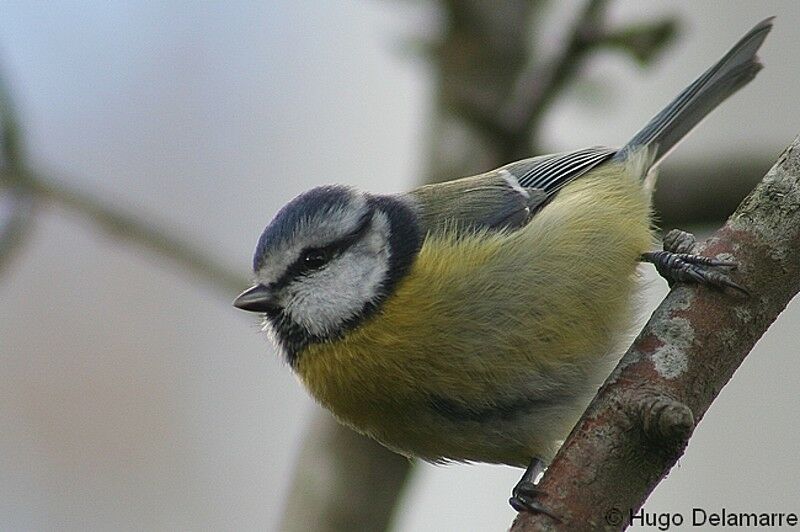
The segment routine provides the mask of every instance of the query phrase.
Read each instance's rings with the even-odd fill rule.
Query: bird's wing
[[[530,220],[532,213],[548,198],[543,190],[521,187],[509,173],[497,170],[486,174],[421,187],[409,193],[412,200],[418,207],[419,220],[424,232],[434,233],[446,230],[495,230],[508,229],[512,230],[523,226]]]
[[[521,160],[502,167],[497,171],[505,170],[514,176],[522,187],[530,187],[544,190],[549,198],[551,197],[566,184],[611,158],[618,150],[605,147],[593,147],[579,150],[547,155]]]
[[[512,163],[484,174],[421,187],[408,194],[418,206],[421,224],[424,232],[435,232],[456,228],[462,230],[514,230],[527,224],[536,212],[540,209],[565,185],[613,156],[617,151],[609,148],[591,148],[577,151],[541,156]]]

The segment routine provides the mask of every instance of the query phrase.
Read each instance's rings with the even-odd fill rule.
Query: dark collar
[[[371,215],[379,211],[385,214],[389,223],[389,263],[387,275],[373,299],[367,302],[358,313],[342,324],[336,332],[323,336],[312,334],[303,327],[295,322],[282,309],[276,308],[273,312],[268,312],[267,316],[287,360],[292,367],[296,367],[300,355],[310,345],[340,338],[347,332],[357,327],[380,312],[383,302],[394,293],[398,282],[407,274],[421,247],[423,238],[414,208],[409,204],[407,199],[402,199],[392,196],[371,196],[367,197]]]

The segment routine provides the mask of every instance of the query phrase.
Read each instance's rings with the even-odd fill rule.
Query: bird
[[[342,185],[319,186],[299,195],[280,209],[258,238],[253,260],[253,285],[234,300],[235,307],[258,314],[289,366],[313,397],[342,423],[402,454],[434,463],[475,462],[505,464],[526,469],[509,500],[516,511],[547,512],[537,501],[536,481],[630,341],[641,283],[637,265],[650,261],[670,283],[695,283],[714,289],[747,292],[728,275],[736,263],[691,254],[691,235],[682,233],[655,252],[654,219],[651,201],[657,166],[706,115],[754,78],[762,66],[756,54],[772,27],[773,17],[758,23],[724,55],[655,116],[621,148],[594,147],[524,159],[478,175],[425,186],[399,194],[373,194]]]

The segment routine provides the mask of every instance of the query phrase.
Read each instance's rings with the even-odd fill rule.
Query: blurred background
[[[279,530],[295,471],[317,410],[252,319],[229,303],[247,280],[252,250],[260,232],[281,205],[308,187],[331,182],[347,183],[376,192],[403,191],[448,166],[478,167],[495,155],[478,150],[474,159],[441,164],[442,144],[470,145],[442,118],[441,73],[430,48],[446,32],[451,2],[398,0],[270,1],[258,2],[0,2],[0,69],[14,102],[26,167],[46,182],[17,248],[0,259],[0,530],[218,529]],[[760,54],[767,67],[752,84],[710,117],[664,165],[660,199],[665,221],[706,232],[737,204],[727,196],[745,193],[800,130],[800,3],[793,1],[618,1],[609,3],[605,21],[611,27],[642,21],[675,21],[676,34],[643,66],[624,53],[605,47],[592,54],[539,119],[530,150],[554,151],[598,144],[619,145],[760,19],[777,14],[776,26]],[[800,308],[793,303],[762,339],[699,425],[683,459],[645,504],[649,512],[689,512],[692,507],[797,512],[800,440],[797,428]],[[487,465],[437,467],[418,464],[393,516],[392,530],[506,530],[515,514],[505,501],[522,471]],[[227,277],[168,260],[130,241],[123,226],[117,234],[97,229],[102,221],[68,200],[73,192],[178,237],[232,274]],[[556,56],[584,2],[536,2],[537,22],[527,36],[541,57]],[[666,293],[666,285],[643,267],[648,290],[643,320]],[[12,217],[12,198],[8,187],[0,189],[0,223]],[[313,453],[302,458],[313,469]],[[330,472],[319,467],[319,483]]]

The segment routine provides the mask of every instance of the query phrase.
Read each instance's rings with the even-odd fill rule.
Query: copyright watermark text
[[[800,518],[796,512],[750,512],[724,508],[707,509],[695,507],[688,511],[676,512],[649,512],[644,507],[635,512],[628,509],[611,508],[605,512],[604,516],[607,523],[612,526],[621,526],[626,522],[633,527],[646,527],[663,531],[685,527],[721,527],[762,528],[795,527],[800,525]]]

